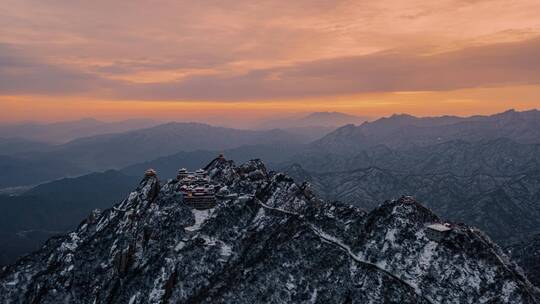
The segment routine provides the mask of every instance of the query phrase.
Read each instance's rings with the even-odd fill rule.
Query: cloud
[[[538,39],[530,39],[540,31],[540,21],[536,13],[540,7],[539,1],[521,1],[509,3],[503,0],[477,1],[464,0],[412,1],[381,0],[376,2],[343,0],[256,1],[219,1],[215,0],[150,2],[142,0],[126,1],[69,1],[8,0],[0,14],[0,94],[27,95],[35,94],[50,95],[68,94],[132,100],[206,100],[223,101],[301,98],[363,93],[426,90],[449,90],[475,87],[538,83]]]
[[[25,51],[14,46],[4,44],[0,44],[0,95],[31,95],[36,94],[55,95],[83,94],[106,87],[113,87],[119,83],[114,83],[90,73],[83,72],[75,69],[71,69],[66,67],[47,63],[27,55]]]
[[[254,100],[278,98],[288,98],[380,92],[444,90],[450,90],[467,88],[540,83],[540,38],[519,42],[488,45],[426,56],[403,52],[383,52],[370,55],[336,58],[307,62],[284,67],[254,70],[241,75],[231,76],[216,75],[187,77],[184,81],[125,86],[117,92],[121,98],[156,99],[228,100]]]
[[[480,87],[532,84],[540,82],[540,38],[524,41],[489,45],[430,55],[422,55],[403,51],[383,52],[361,56],[352,56],[311,61],[280,67],[252,70],[236,75],[221,74],[189,76],[180,81],[149,83],[138,83],[109,79],[99,75],[70,67],[38,61],[34,58],[25,56],[23,51],[11,46],[0,44],[0,94],[79,94],[121,99],[142,100],[205,100],[224,101],[282,99],[380,92],[449,90]],[[133,63],[125,62],[126,69],[137,69],[140,65],[157,67],[164,63]],[[124,73],[114,70],[109,73]]]

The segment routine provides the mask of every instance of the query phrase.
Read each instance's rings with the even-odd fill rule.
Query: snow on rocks
[[[224,243],[222,243],[220,249],[220,255],[223,256],[227,257],[232,255],[232,248],[231,246]]]
[[[66,252],[70,251],[74,251],[77,249],[78,245],[81,241],[81,240],[77,234],[78,233],[73,232],[69,234],[69,238],[61,244],[60,249],[60,251]]]
[[[195,220],[195,224],[184,228],[186,230],[192,232],[199,230],[206,220],[211,216],[213,209],[209,209],[203,210],[192,209],[192,212],[194,216]]]
[[[449,238],[439,242],[430,241],[424,234],[425,224],[439,221],[438,217],[409,197],[387,202],[369,213],[347,205],[320,201],[305,186],[296,184],[286,175],[266,171],[262,162],[256,160],[237,166],[223,158],[217,158],[206,169],[212,182],[222,187],[224,194],[237,193],[235,197],[219,199],[215,208],[208,210],[191,209],[177,198],[175,181],[161,185],[155,176],[146,177],[128,198],[113,208],[90,216],[77,231],[57,239],[51,239],[42,249],[0,272],[0,303],[127,303],[131,304],[146,303],[378,303],[538,303],[538,293],[507,258],[486,238],[467,227],[456,227]]]

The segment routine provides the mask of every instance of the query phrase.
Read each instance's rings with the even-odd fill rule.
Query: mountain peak
[[[390,117],[388,118],[393,119],[415,119],[418,118],[414,116],[409,114],[403,113],[399,114],[395,113],[397,114],[394,114]]]
[[[217,189],[215,206],[208,209],[195,209],[189,206],[181,190],[181,181],[174,179],[161,183],[156,176],[147,176],[125,200],[110,209],[93,213],[73,232],[50,241],[41,249],[0,272],[0,301],[8,302],[56,303],[60,302],[81,303],[105,302],[128,303],[181,303],[202,302],[243,303],[266,302],[303,302],[308,299],[318,303],[353,303],[378,302],[411,303],[484,302],[496,298],[501,303],[535,303],[539,294],[492,242],[468,226],[447,228],[444,232],[431,231],[430,225],[445,223],[409,196],[385,203],[370,213],[349,205],[322,201],[312,194],[307,184],[299,185],[286,174],[267,172],[261,160],[253,160],[239,166],[219,156],[207,166],[208,183]]]

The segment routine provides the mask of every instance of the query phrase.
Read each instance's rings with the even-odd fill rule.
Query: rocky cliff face
[[[384,203],[369,213],[352,206],[321,201],[312,192],[307,184],[298,185],[286,175],[267,172],[261,161],[251,161],[239,166],[223,159],[216,159],[207,168],[212,182],[221,186],[222,197],[215,208],[207,210],[190,209],[186,206],[174,180],[162,183],[155,177],[146,177],[129,197],[112,209],[94,212],[72,233],[49,241],[38,251],[3,269],[0,274],[0,302],[5,303],[344,303],[538,303],[539,293],[497,246],[476,229],[465,226],[456,226],[438,243],[426,237],[426,224],[442,221],[429,210],[408,197]]]

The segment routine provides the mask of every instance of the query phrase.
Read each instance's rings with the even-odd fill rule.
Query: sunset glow
[[[102,1],[80,2],[64,1],[6,0],[0,11],[0,104],[4,110],[0,115],[0,122],[64,120],[91,117],[107,120],[143,117],[165,120],[198,120],[245,128],[257,120],[272,116],[284,116],[314,111],[337,111],[373,117],[403,112],[420,115],[454,114],[459,115],[496,113],[511,108],[523,110],[540,106],[540,22],[538,1],[380,1],[369,3],[354,1],[236,1],[232,2],[212,1],[128,1]]]

